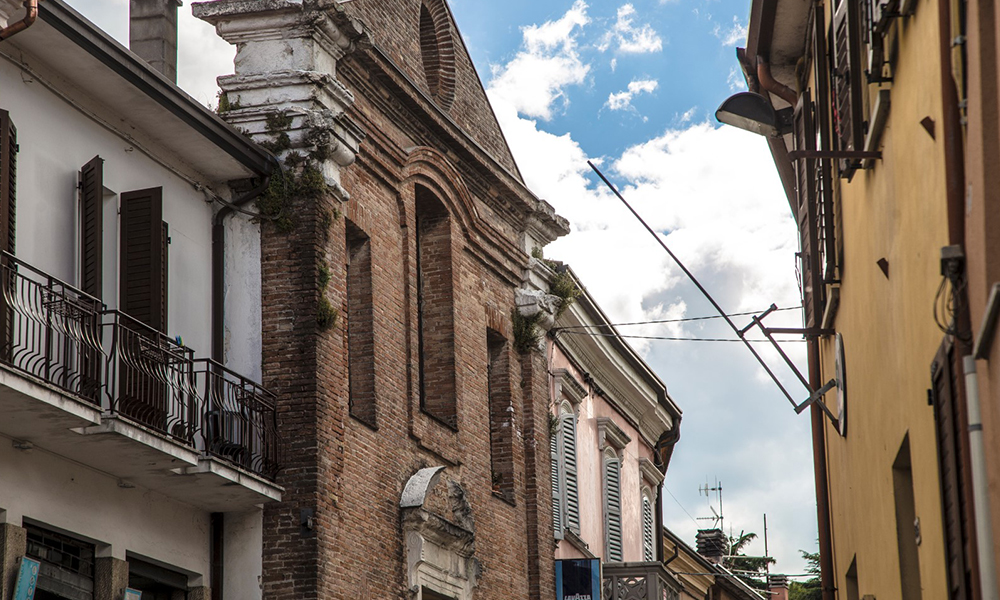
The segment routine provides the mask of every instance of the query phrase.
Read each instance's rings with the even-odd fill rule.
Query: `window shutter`
[[[605,487],[606,541],[607,552],[605,559],[612,562],[621,562],[623,558],[622,529],[621,516],[620,460],[616,458],[605,458]]]
[[[565,490],[566,527],[577,533],[580,533],[580,516],[577,459],[576,420],[575,414],[568,414],[563,417],[562,433],[563,437],[563,458]]]
[[[823,287],[820,273],[817,228],[816,175],[816,159],[803,158],[796,161],[795,170],[797,197],[796,213],[801,245],[800,257],[802,266],[800,270],[805,327],[814,327],[821,317],[821,306]],[[793,114],[793,131],[796,151],[810,151],[815,150],[816,135],[812,117],[812,104],[807,90],[801,93]]]
[[[835,281],[838,276],[837,270],[839,266],[836,235],[836,218],[830,160],[815,160],[819,229],[818,243],[821,254],[819,263],[821,275],[826,282]],[[815,121],[814,126],[819,148],[825,151],[832,150],[830,106],[828,101],[830,97],[828,63],[824,60],[815,60],[814,64],[815,70],[815,86],[817,101],[814,105]],[[814,57],[827,57],[824,11],[817,9],[814,13],[813,47]]]
[[[970,542],[966,533],[968,527],[963,485],[964,466],[960,456],[960,438],[964,430],[958,403],[965,401],[957,396],[958,388],[953,367],[954,353],[951,339],[945,338],[932,364],[932,384],[939,459],[946,560],[949,586],[949,600],[965,600],[970,597],[969,590],[967,548]]]
[[[120,309],[137,320],[159,331],[164,331],[166,327],[166,227],[162,220],[162,187],[122,193],[121,222],[121,278]]]
[[[550,458],[551,462],[550,477],[552,492],[552,505],[553,525],[556,539],[562,539],[563,535],[562,487],[561,485],[559,451],[559,432],[553,431],[550,436]]]
[[[84,292],[98,299],[102,298],[103,275],[103,159],[96,155],[91,161],[84,165],[80,172],[81,216],[81,287]]]
[[[15,254],[16,212],[16,173],[18,146],[17,142],[16,129],[7,111],[0,110],[0,249]]]
[[[834,121],[840,150],[860,150],[863,143],[862,89],[860,51],[860,0],[841,0],[835,9],[833,20],[833,46],[835,109]]]
[[[655,560],[654,545],[654,523],[652,505],[649,496],[644,493],[642,496],[642,516],[643,538],[643,552],[644,560],[648,562]]]

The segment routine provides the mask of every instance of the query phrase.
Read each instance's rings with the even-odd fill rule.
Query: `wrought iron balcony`
[[[0,364],[90,406],[95,419],[111,416],[143,427],[195,451],[210,455],[273,481],[278,469],[275,397],[260,385],[212,360],[194,358],[194,352],[156,330],[117,310],[106,310],[102,302],[6,253],[0,253]]]
[[[206,452],[239,465],[249,471],[273,478],[278,471],[276,409],[274,395],[256,383],[210,359],[199,359],[195,361],[195,374],[199,391],[205,403],[201,430],[204,437]]]
[[[6,253],[1,253],[0,259],[0,362],[92,404],[100,404],[100,385],[103,353],[99,333],[100,314],[104,307],[100,301],[29,265]]]
[[[674,578],[660,562],[632,562],[630,563],[604,563],[602,568],[603,574],[603,600],[679,600],[680,588]]]
[[[194,445],[195,433],[202,404],[195,391],[193,351],[178,344],[160,332],[119,311],[102,311],[101,329],[103,345],[106,351],[103,404],[111,413],[125,417],[187,445]]]

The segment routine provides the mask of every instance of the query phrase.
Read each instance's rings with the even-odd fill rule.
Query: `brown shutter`
[[[832,184],[831,161],[825,159],[816,161],[816,178],[820,235],[818,240],[821,246],[820,268],[824,282],[835,282],[839,275],[837,271],[839,264],[836,241],[836,218]],[[817,136],[821,150],[828,151],[833,149],[831,133],[829,69],[827,62],[822,57],[827,57],[824,11],[818,7],[814,12],[813,48],[814,56],[821,57],[814,61],[815,69],[815,81],[817,100],[815,104]]]
[[[795,164],[797,199],[796,212],[801,244],[801,283],[806,327],[815,327],[820,316],[823,287],[818,265],[817,238],[816,188],[815,183],[816,163],[815,159],[799,159]],[[810,151],[815,150],[816,135],[812,117],[812,106],[808,89],[801,93],[793,115],[793,131],[796,151]]]
[[[98,299],[102,298],[103,273],[103,159],[96,155],[91,161],[84,165],[80,172],[81,216],[81,287],[84,292]]]
[[[960,452],[963,420],[959,405],[964,399],[960,397],[960,389],[955,378],[953,341],[946,337],[939,349],[931,367],[933,395],[938,448],[939,468],[949,592],[948,600],[965,600],[970,598],[969,589],[967,551],[967,518],[963,485],[964,466]]]
[[[859,0],[841,0],[835,9],[833,21],[833,47],[834,121],[840,150],[862,150],[864,137],[864,116],[862,112],[862,100],[860,14]],[[853,172],[853,168],[845,161],[841,167],[849,172]]]
[[[6,111],[0,110],[0,249],[15,254],[16,212],[16,160],[18,149],[15,127]]]
[[[164,331],[166,327],[166,237],[162,214],[162,187],[123,193],[121,197],[121,275],[120,310],[156,330]]]

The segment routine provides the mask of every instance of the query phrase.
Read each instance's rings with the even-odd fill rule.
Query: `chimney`
[[[177,79],[176,69],[177,63],[177,8],[182,5],[181,0],[130,0],[130,22],[129,33],[131,50],[174,83]]]
[[[707,530],[699,530],[696,536],[697,552],[713,564],[719,564],[726,553],[726,538],[722,530],[718,529],[709,529]]]
[[[789,596],[788,580],[787,576],[781,575],[773,575],[769,577],[768,584],[768,596],[770,600],[788,600]]]

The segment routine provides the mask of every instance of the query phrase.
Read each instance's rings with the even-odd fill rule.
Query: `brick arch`
[[[426,188],[434,194],[458,223],[463,233],[467,237],[472,226],[478,222],[479,216],[471,194],[458,171],[454,168],[445,156],[433,148],[422,146],[411,151],[403,171],[403,176],[408,186],[419,185]]]
[[[419,29],[421,53],[424,69],[424,73],[430,94],[439,106],[446,110],[450,108],[455,99],[455,50],[454,35],[450,16],[444,0],[424,0],[421,4]]]

